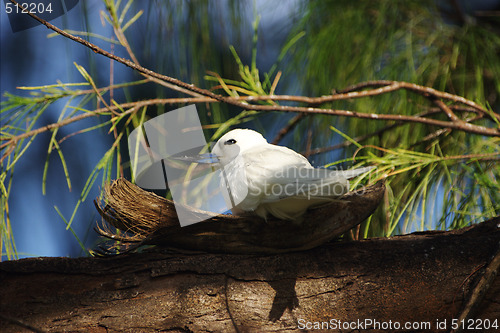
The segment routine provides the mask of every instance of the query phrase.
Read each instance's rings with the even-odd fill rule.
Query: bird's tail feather
[[[289,197],[306,197],[309,199],[318,198],[333,198],[341,196],[349,191],[349,183],[348,179],[355,177],[372,169],[374,167],[366,167],[357,169],[341,171],[325,169],[303,168],[290,169],[267,180],[269,185],[268,192],[262,202],[272,202]]]
[[[364,167],[360,168],[347,170],[337,171],[336,172],[341,175],[347,178],[348,179],[350,179],[365,173],[376,167],[374,166],[367,166],[369,167]]]
[[[335,181],[336,179],[343,178],[350,179],[367,172],[375,167],[371,166],[369,167],[365,167],[348,170],[334,170],[318,168],[290,168],[278,173],[267,179],[271,183],[281,184],[296,183],[305,183],[325,181]]]

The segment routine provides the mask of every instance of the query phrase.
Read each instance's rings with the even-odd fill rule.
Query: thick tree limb
[[[476,284],[482,277],[487,266],[498,249],[500,237],[500,217],[471,227],[452,232],[427,232],[389,238],[347,242],[334,241],[312,250],[276,255],[226,255],[222,254],[153,252],[102,258],[34,258],[0,263],[0,312],[5,319],[0,319],[0,332],[17,332],[21,330],[14,320],[45,331],[73,331],[114,332],[118,331],[229,332],[295,332],[305,325],[339,320],[349,322],[372,320],[372,326],[364,326],[366,332],[374,332],[375,323],[410,323],[429,324],[432,331],[439,331],[435,324],[447,320],[447,327],[440,327],[449,331],[452,318],[458,318],[463,304],[467,302]],[[500,317],[500,278],[496,275],[477,310],[476,318],[494,320]],[[355,329],[333,329],[332,332],[347,332]],[[423,331],[423,329],[400,329],[399,331]]]

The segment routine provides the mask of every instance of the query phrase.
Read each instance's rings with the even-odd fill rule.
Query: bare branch
[[[449,122],[403,115],[373,114],[361,113],[352,111],[303,107],[299,107],[272,105],[254,105],[247,102],[262,100],[265,96],[247,97],[244,102],[237,98],[223,96],[171,77],[157,73],[141,66],[129,60],[116,56],[81,38],[70,34],[29,12],[27,14],[54,31],[91,49],[96,53],[103,55],[151,77],[156,78],[196,93],[222,102],[249,110],[264,111],[301,112],[342,116],[378,120],[393,120],[420,123],[465,131],[471,133],[489,136],[500,136],[500,131],[496,128],[491,128],[453,120]],[[490,113],[476,103],[459,96],[443,92],[430,88],[406,82],[390,81],[372,81],[351,89],[370,86],[382,86],[378,88],[359,92],[355,91],[312,98],[290,96],[289,101],[300,101],[310,104],[315,105],[333,101],[372,96],[403,89],[409,90],[432,99],[440,98],[467,105],[491,117]],[[19,5],[16,1],[10,0],[13,4]],[[286,100],[284,95],[278,100]],[[267,100],[275,96],[266,96]],[[494,116],[500,119],[499,115]]]
[[[21,134],[13,137],[1,139],[7,141],[0,145],[0,150],[10,145],[15,145],[20,140],[48,131],[65,126],[80,120],[109,113],[110,112],[119,109],[119,107],[124,109],[131,108],[120,115],[123,115],[132,113],[137,109],[143,106],[182,103],[188,103],[207,102],[206,98],[202,97],[200,98],[182,98],[160,99],[154,99],[128,103],[124,103],[118,106],[116,105],[109,105],[109,107],[99,108],[89,112],[65,119],[59,122],[50,124]],[[0,162],[6,157],[3,155]]]
[[[442,100],[438,99],[437,99],[433,101],[448,117],[451,120],[457,122],[463,122],[463,120],[459,119],[453,112]]]
[[[365,82],[346,88],[339,93],[335,92],[331,95],[315,97],[281,95],[230,97],[221,95],[165,75],[160,74],[139,65],[138,61],[133,54],[124,36],[119,30],[115,29],[118,38],[128,51],[133,61],[116,56],[81,38],[64,31],[31,13],[26,13],[50,29],[89,48],[95,52],[127,66],[146,76],[150,80],[176,90],[197,97],[168,99],[156,99],[132,103],[124,103],[119,107],[124,108],[132,107],[127,112],[133,112],[136,107],[157,104],[178,103],[221,102],[240,107],[247,110],[263,111],[298,112],[302,114],[322,114],[376,120],[419,123],[447,129],[454,129],[476,134],[488,136],[500,136],[500,129],[471,124],[471,122],[485,116],[496,121],[500,119],[500,115],[488,111],[476,103],[463,97],[436,90],[432,88],[405,82],[382,80]],[[407,115],[364,113],[353,111],[312,107],[335,101],[374,96],[396,91],[401,89],[408,90],[421,95],[433,102],[450,120],[446,121],[429,118],[421,115]],[[35,129],[10,138],[5,138],[1,148],[9,147],[3,155],[0,162],[13,151],[9,149],[20,140],[40,133],[58,128],[82,119],[108,112],[115,112],[116,106],[108,105],[102,100],[107,107],[105,109],[99,108],[91,112],[66,119],[58,123],[52,124]],[[445,105],[443,99],[466,106],[469,110],[479,115],[471,119],[463,120],[454,114],[453,109],[460,109],[465,107]],[[250,103],[264,101],[286,101],[304,103],[309,106],[262,105]],[[280,132],[278,138],[291,129],[304,116],[297,116],[291,124]],[[101,90],[93,86],[93,93]],[[20,8],[15,0],[9,0]],[[311,153],[317,153],[314,149]]]

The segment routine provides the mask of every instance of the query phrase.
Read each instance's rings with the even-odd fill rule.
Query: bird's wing
[[[272,172],[277,172],[290,167],[312,168],[312,166],[304,156],[286,147],[267,144],[248,149],[242,154],[247,167],[261,167]]]
[[[246,175],[248,180],[249,192],[259,193],[258,201],[262,203],[278,201],[285,198],[296,197],[312,199],[317,198],[335,198],[341,196],[349,191],[349,184],[348,179],[353,178],[370,170],[373,167],[368,167],[349,170],[336,170],[313,168],[305,157],[286,147],[268,145],[248,150],[243,155]]]
[[[222,168],[221,177],[221,185],[224,190],[223,194],[227,204],[231,207],[241,208],[243,210],[254,210],[263,200],[276,197],[270,193],[275,184],[274,180],[279,179],[280,181],[289,182],[287,179],[296,179],[294,170],[308,168],[313,169],[307,159],[303,156],[288,148],[269,144],[264,144],[248,149],[243,152]]]
[[[314,169],[310,164],[305,157],[288,148],[274,145],[264,145],[247,150],[242,155],[244,162],[244,168],[248,182],[248,190],[250,195],[246,198],[246,202],[254,202],[254,204],[258,204],[266,202],[272,202],[290,197],[311,197],[312,190],[314,189],[314,195],[323,196],[333,196],[337,197],[345,193],[348,186],[347,179],[341,175],[333,174],[331,170],[321,169]]]
[[[271,193],[276,178],[286,182],[285,178],[295,179],[291,175],[293,170],[307,168],[313,169],[305,157],[288,148],[267,144],[248,149],[236,158],[226,167],[229,183],[237,189],[246,186],[247,192],[245,198],[237,205],[244,210],[254,210],[264,200],[274,197]],[[235,167],[240,170],[237,177],[234,172]],[[244,174],[240,173],[242,169]]]
[[[269,183],[273,184],[269,195],[263,198],[262,202],[271,202],[291,197],[305,198],[309,199],[324,198],[336,198],[341,196],[349,191],[349,181],[343,174],[333,170],[310,168],[300,168],[296,169],[290,169],[287,174],[282,175],[269,179]]]

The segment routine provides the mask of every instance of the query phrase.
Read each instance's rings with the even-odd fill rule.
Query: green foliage
[[[10,259],[17,258],[17,253],[13,236],[8,204],[12,186],[12,181],[16,164],[27,150],[38,134],[50,130],[51,136],[47,150],[47,156],[43,171],[42,194],[46,192],[46,179],[51,154],[56,151],[61,162],[68,187],[71,191],[70,173],[60,144],[71,136],[100,129],[104,127],[111,127],[110,134],[121,122],[120,131],[115,131],[115,140],[113,144],[97,164],[89,176],[83,188],[69,220],[66,219],[56,206],[55,209],[66,225],[66,229],[71,231],[84,251],[87,251],[72,229],[72,224],[82,202],[86,200],[97,179],[101,175],[101,187],[113,178],[120,177],[121,163],[120,141],[127,132],[127,126],[134,119],[136,111],[134,107],[125,111],[122,107],[112,100],[109,106],[104,99],[105,95],[112,89],[122,89],[147,83],[147,80],[132,82],[126,82],[121,84],[99,88],[89,73],[81,66],[75,63],[75,66],[86,82],[82,83],[60,83],[52,85],[33,87],[20,87],[19,89],[30,91],[30,96],[26,97],[5,93],[6,101],[2,102],[0,115],[1,129],[0,143],[2,143],[1,170],[0,178],[1,182],[0,219],[1,234],[0,245],[0,253]],[[105,1],[110,15],[103,14],[107,21],[118,31],[121,38],[124,30],[137,20],[141,13],[140,11],[124,24],[124,18],[133,1],[129,1],[120,12],[119,8],[120,2]],[[107,118],[96,125],[82,129],[63,138],[59,138],[58,132],[59,128],[65,125],[95,116],[103,116]],[[64,106],[61,111],[57,122],[45,128],[34,129],[37,121],[48,108],[53,106],[55,102],[63,102]],[[106,106],[99,111],[95,110],[97,100]],[[121,39],[122,46],[127,44],[126,39]],[[91,89],[84,90],[76,89],[81,86]],[[89,33],[88,37],[95,35]],[[114,163],[119,164],[116,168]],[[116,170],[115,174],[111,173]]]
[[[86,82],[80,83],[59,83],[51,85],[18,88],[31,92],[28,97],[5,93],[6,101],[1,103],[0,122],[2,126],[0,130],[1,157],[0,189],[2,194],[0,200],[0,253],[10,259],[16,258],[17,254],[9,214],[9,203],[15,166],[39,133],[50,131],[51,136],[47,149],[47,156],[43,171],[42,192],[46,194],[46,183],[50,157],[55,151],[59,157],[68,187],[72,190],[72,183],[61,143],[76,135],[106,128],[114,138],[113,144],[101,158],[87,178],[70,217],[66,218],[56,206],[55,209],[66,225],[66,229],[72,232],[83,250],[83,244],[72,230],[72,225],[83,202],[88,199],[89,192],[98,185],[101,189],[105,183],[124,175],[131,166],[126,155],[121,150],[121,146],[126,140],[130,130],[157,115],[165,112],[164,108],[165,86],[172,87],[162,81],[157,86],[157,99],[144,102],[129,100],[129,103],[120,103],[110,98],[110,91],[122,89],[126,96],[130,96],[128,89],[149,89],[150,79],[127,82],[100,87],[94,78],[98,74],[75,63],[75,67]],[[101,11],[100,15],[113,29],[116,38],[109,38],[90,32],[72,32],[78,35],[121,45],[129,54],[130,58],[137,63],[136,57],[125,35],[143,14],[142,9],[132,14],[133,0],[121,1],[104,0],[106,11]],[[193,68],[193,73],[181,73],[181,77],[186,74],[198,84],[205,73],[199,75],[201,66],[218,70],[220,58],[212,44],[212,37],[208,35],[203,36],[205,43],[199,43],[196,36],[193,38],[192,31],[181,31],[182,36],[178,41],[189,44],[180,47],[185,53],[176,66],[184,69]],[[227,112],[216,105],[214,109],[211,129],[229,126],[253,119],[256,112],[249,111],[239,114],[228,120]],[[209,6],[209,2],[180,4],[177,12],[167,11],[171,21],[175,15],[193,11],[200,10],[198,21],[208,33],[210,22],[203,12]],[[56,123],[36,129],[35,123],[46,110],[57,102],[64,103]],[[60,138],[59,129],[63,126],[99,115],[100,124],[89,127],[84,127],[66,137]],[[154,10],[150,9],[149,13],[156,13],[157,4],[148,3]],[[200,59],[215,60],[210,66],[200,61]],[[161,62],[156,71],[163,72]],[[221,136],[224,131],[218,131],[216,135]],[[163,41],[159,40],[157,45],[163,45]],[[163,37],[160,32],[156,38]]]
[[[303,11],[307,13],[291,34],[306,33],[305,40],[294,47],[291,70],[307,83],[304,88],[308,95],[314,96],[331,93],[332,88],[338,89],[369,80],[388,80],[407,81],[460,95],[473,100],[493,112],[491,106],[498,111],[500,91],[500,39],[498,32],[499,20],[484,21],[471,21],[461,24],[448,23],[434,1],[397,1],[380,0],[360,2],[340,1],[313,1],[304,3]],[[500,148],[498,137],[484,137],[457,131],[450,132],[427,125],[394,123],[386,130],[387,123],[351,118],[320,116],[321,120],[309,124],[303,123],[296,128],[300,132],[311,130],[316,133],[314,144],[318,146],[328,145],[331,139],[326,125],[330,124],[353,137],[368,137],[359,144],[375,147],[361,150],[355,157],[369,164],[377,165],[377,171],[372,175],[376,180],[385,177],[389,190],[383,209],[366,225],[365,236],[377,236],[440,227],[444,229],[457,228],[498,215],[500,211],[499,192],[499,161]],[[374,113],[413,115],[433,110],[426,98],[403,90],[396,93],[331,103],[328,107]],[[352,155],[358,147],[353,145],[342,153],[347,157]],[[459,118],[472,119],[474,115],[460,112]],[[495,124],[485,120],[480,123],[498,127],[498,121],[494,116]],[[295,68],[302,68],[297,74]]]

